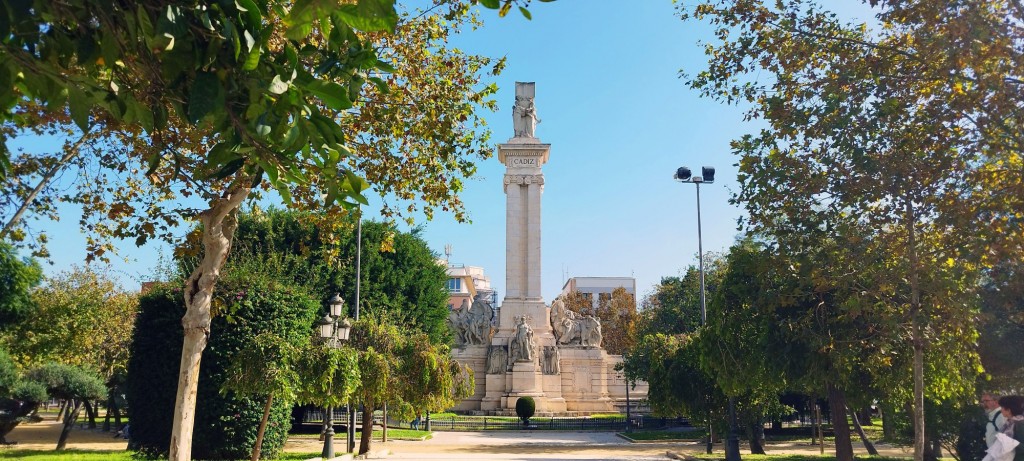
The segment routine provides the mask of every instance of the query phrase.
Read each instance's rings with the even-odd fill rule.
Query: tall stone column
[[[507,142],[498,145],[498,158],[506,167],[503,185],[506,196],[506,292],[499,312],[498,329],[492,340],[492,348],[506,348],[509,359],[505,373],[487,373],[486,394],[481,402],[481,410],[506,410],[514,408],[517,399],[525,395],[536,399],[538,412],[565,412],[566,404],[561,395],[561,378],[555,373],[544,374],[542,363],[546,350],[550,350],[555,344],[547,307],[543,299],[541,289],[541,198],[545,179],[541,168],[549,159],[550,144],[544,144],[534,134],[538,119],[533,102],[535,84],[516,82],[516,102],[513,112],[515,136]],[[521,321],[532,333],[534,341],[531,358],[524,358],[519,344],[514,355],[512,346]]]

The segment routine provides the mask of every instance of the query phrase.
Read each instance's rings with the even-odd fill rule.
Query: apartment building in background
[[[568,279],[564,285],[560,296],[566,296],[574,291],[579,291],[587,299],[592,303],[593,309],[597,309],[602,302],[610,301],[613,291],[618,288],[623,288],[636,299],[636,279],[632,277],[573,277]]]

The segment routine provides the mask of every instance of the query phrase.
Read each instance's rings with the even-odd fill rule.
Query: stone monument
[[[491,308],[480,300],[453,310],[448,319],[458,346],[453,352],[455,359],[475,370],[476,393],[458,405],[454,410],[504,413],[514,410],[518,397],[530,396],[534,398],[538,412],[552,414],[571,412],[613,412],[625,403],[625,382],[614,367],[623,360],[620,356],[611,356],[601,349],[602,332],[599,320],[566,309],[561,300],[556,300],[549,309],[541,295],[541,197],[545,180],[541,168],[549,159],[550,144],[544,144],[536,137],[535,130],[539,122],[535,102],[535,83],[516,82],[513,112],[514,137],[498,147],[498,158],[506,167],[503,183],[506,199],[506,293],[499,311],[496,328],[492,329]],[[646,384],[632,391],[635,401],[646,397]]]

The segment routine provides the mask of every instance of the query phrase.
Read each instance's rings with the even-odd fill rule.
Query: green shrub
[[[262,332],[270,331],[297,341],[310,337],[314,320],[320,307],[319,302],[306,291],[289,284],[275,282],[271,277],[240,271],[232,271],[224,275],[217,288],[218,299],[214,304],[219,311],[212,321],[210,339],[201,363],[193,440],[193,457],[199,459],[234,459],[247,458],[254,444],[265,401],[221,392],[232,354],[246,347],[255,336]],[[158,287],[141,298],[129,365],[126,391],[131,420],[131,448],[152,456],[168,452],[183,335],[181,320],[184,310],[180,284]],[[264,458],[275,458],[284,444],[290,424],[291,402],[276,398],[261,448]]]
[[[96,373],[74,366],[50,362],[29,372],[29,378],[45,386],[48,395],[54,398],[70,400],[95,400],[105,398],[107,390],[103,381]]]
[[[526,397],[521,397],[516,401],[516,405],[515,407],[517,416],[522,420],[524,425],[528,424],[529,419],[535,414],[536,405],[534,399],[528,396]]]
[[[6,435],[22,422],[28,421],[39,405],[47,396],[47,389],[43,384],[27,379],[23,379],[18,374],[15,365],[6,350],[0,347],[0,443],[6,443]]]

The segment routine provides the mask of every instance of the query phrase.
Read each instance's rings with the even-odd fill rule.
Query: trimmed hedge
[[[536,407],[535,400],[531,397],[527,396],[525,397],[521,397],[516,401],[515,408],[516,414],[523,422],[523,424],[527,424],[530,418],[534,416]]]
[[[242,348],[260,332],[271,331],[297,342],[309,339],[321,304],[305,289],[277,282],[265,275],[235,271],[222,278],[217,288],[219,299],[214,305],[221,310],[213,319],[210,339],[201,362],[192,455],[196,459],[233,459],[248,458],[254,443],[265,400],[220,393],[231,355]],[[126,395],[131,414],[131,431],[130,448],[149,456],[166,455],[169,446],[183,335],[181,319],[185,311],[180,283],[158,286],[140,298],[140,311],[137,317],[126,386]],[[286,440],[290,422],[291,402],[276,398],[261,448],[264,458],[277,457]]]

